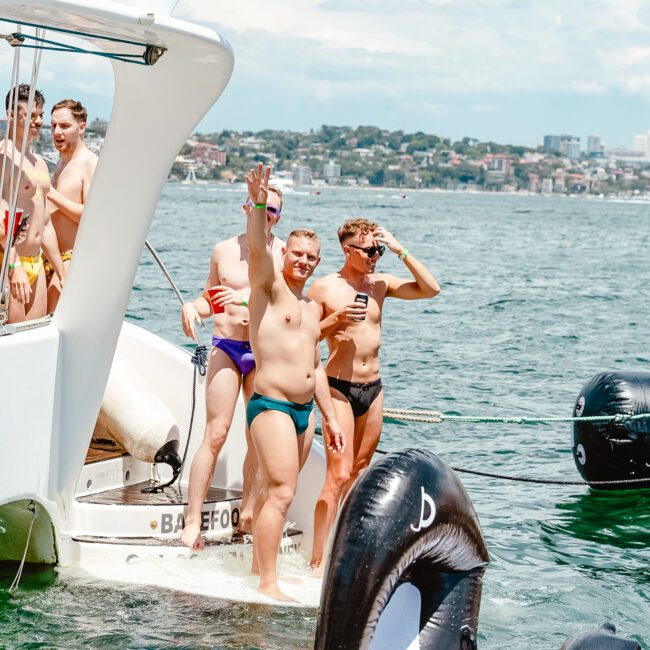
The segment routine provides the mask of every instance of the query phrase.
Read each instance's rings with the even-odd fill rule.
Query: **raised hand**
[[[248,187],[249,199],[255,204],[266,204],[268,192],[268,187],[271,170],[271,166],[264,167],[262,163],[258,163],[257,170],[251,169],[248,175],[244,177]]]
[[[359,302],[354,302],[347,305],[342,309],[337,312],[337,318],[340,323],[349,323],[362,321],[365,319],[367,312],[367,307],[365,303],[358,301]]]
[[[373,231],[373,238],[380,243],[385,245],[393,252],[397,254],[401,253],[404,248],[394,236],[384,228],[379,226]]]
[[[227,305],[234,305],[245,306],[247,303],[246,299],[239,293],[230,287],[220,285],[211,288],[216,291],[217,295],[213,301],[213,304],[223,308]]]

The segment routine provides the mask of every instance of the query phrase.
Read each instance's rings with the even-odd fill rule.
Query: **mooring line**
[[[9,593],[17,589],[23,572],[32,532],[34,522],[36,514],[35,502],[33,500],[28,503],[28,509],[32,514],[31,520],[28,532],[26,543],[21,562],[20,563],[19,568],[15,577],[9,588]]]

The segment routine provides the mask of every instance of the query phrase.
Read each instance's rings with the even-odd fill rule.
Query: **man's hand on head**
[[[396,238],[388,231],[379,225],[373,232],[373,238],[380,243],[388,247],[393,253],[400,254],[404,248]]]

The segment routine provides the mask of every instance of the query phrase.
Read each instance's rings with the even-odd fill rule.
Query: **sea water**
[[[322,238],[322,261],[315,276],[338,270],[343,262],[335,231],[346,218],[362,216],[378,221],[432,271],[442,286],[442,293],[431,301],[386,301],[383,318],[382,373],[388,407],[437,409],[449,414],[493,416],[569,416],[581,386],[593,375],[607,369],[649,371],[650,204],[555,197],[412,192],[326,188],[320,193],[288,192],[278,234],[284,237],[295,227],[313,227]],[[650,491],[595,492],[584,487],[524,484],[460,474],[479,516],[491,559],[485,575],[479,627],[481,649],[557,649],[568,635],[612,620],[623,635],[636,639],[647,648],[650,638]],[[227,602],[215,585],[224,575],[216,568],[196,573],[195,593],[61,575],[51,569],[28,569],[15,597],[0,591],[0,647],[246,648],[297,649],[313,645],[317,609]],[[380,446],[388,451],[410,446],[429,448],[451,465],[527,477],[580,479],[571,457],[571,424],[529,426],[509,424],[386,424]],[[245,223],[240,209],[245,197],[242,187],[169,184],[164,191],[149,236],[187,299],[203,289],[213,243],[242,231]],[[188,344],[181,331],[179,304],[152,259],[144,252],[126,318],[182,346]],[[387,250],[377,269],[408,277],[404,264]],[[0,566],[0,585],[7,587],[15,572],[15,565]],[[184,589],[194,579],[173,568]],[[200,331],[204,343],[209,343],[210,327]]]

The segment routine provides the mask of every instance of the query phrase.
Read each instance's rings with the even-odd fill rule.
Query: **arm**
[[[307,295],[318,305],[320,322],[321,340],[327,338],[343,325],[365,319],[367,309],[363,303],[354,302],[325,316],[325,302],[323,296],[322,280],[314,282]]]
[[[52,224],[49,213],[46,211],[44,228],[42,238],[42,247],[59,280],[62,288],[63,285],[65,272],[63,263],[61,258],[56,232]]]
[[[394,236],[382,227],[378,227],[374,233],[375,239],[384,244],[395,254],[399,255],[413,276],[414,281],[406,281],[389,275],[387,296],[407,300],[431,298],[437,295],[440,291],[440,287],[437,281],[423,264],[412,255],[398,242]]]
[[[28,279],[16,250],[14,241],[8,253],[8,275],[12,297],[20,303],[24,304],[28,302],[31,291],[31,286]],[[0,224],[0,230],[1,236],[0,241],[3,251],[6,249],[7,242],[7,238],[4,233],[4,227]],[[0,201],[0,213],[4,219],[5,208],[8,208],[8,202],[2,197]],[[19,233],[18,239],[24,237],[24,232],[21,236]]]
[[[320,348],[317,344],[315,358],[315,390],[314,397],[322,416],[324,426],[323,430],[324,441],[329,449],[335,452],[342,452],[345,448],[345,436],[338,423],[330,393],[326,374],[320,359]]]
[[[67,198],[52,186],[51,186],[47,196],[48,201],[53,205],[55,209],[59,211],[66,217],[78,225],[81,219],[84,205],[73,201]]]
[[[198,343],[198,339],[194,325],[196,321],[203,327],[203,319],[207,318],[213,314],[212,306],[207,297],[207,289],[218,283],[218,255],[217,246],[214,247],[210,262],[210,270],[205,283],[205,289],[203,293],[193,300],[183,304],[182,309],[182,326],[185,335]]]
[[[247,235],[249,250],[249,277],[251,288],[258,288],[270,294],[275,277],[275,267],[271,248],[267,244],[270,227],[266,218],[266,203],[268,191],[268,184],[271,168],[263,169],[263,165],[260,163],[257,170],[253,170],[245,177],[248,187],[250,201],[255,205],[247,207]]]

